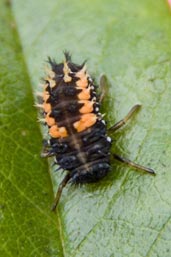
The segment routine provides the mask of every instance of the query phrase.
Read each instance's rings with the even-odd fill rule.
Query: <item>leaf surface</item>
[[[60,228],[58,221],[50,211],[48,205],[52,198],[52,187],[47,170],[48,168],[47,163],[40,159],[41,136],[37,121],[37,115],[33,103],[33,95],[25,61],[18,35],[16,25],[9,6],[1,1],[0,6],[0,78],[0,150],[1,157],[0,160],[0,257],[10,256],[15,257],[22,257],[27,256],[31,257],[40,256],[63,256],[61,243]]]
[[[4,205],[13,210],[2,209],[2,213],[7,212],[4,224],[14,225],[2,227],[6,236],[10,229],[8,237],[12,244],[4,239],[5,256],[18,256],[15,252],[11,255],[12,245],[19,253],[22,242],[30,240],[27,245],[32,248],[36,246],[37,252],[29,251],[26,246],[21,256],[31,256],[102,257],[121,257],[125,256],[136,257],[171,257],[171,241],[171,130],[171,68],[170,62],[171,50],[171,22],[169,10],[166,4],[162,0],[126,1],[122,2],[118,0],[72,1],[28,1],[14,0],[10,9],[15,18],[18,32],[14,31],[15,43],[9,31],[7,39],[12,48],[8,54],[9,59],[2,57],[6,62],[8,76],[9,72],[8,64],[13,67],[10,75],[9,82],[5,81],[6,86],[4,123],[9,125],[6,129],[6,141],[4,158],[8,158],[5,175],[10,185],[17,185],[20,191],[16,191],[12,186],[5,187]],[[102,108],[109,126],[125,116],[131,107],[138,103],[142,104],[142,108],[124,128],[112,135],[113,139],[112,151],[143,165],[153,168],[157,174],[155,178],[112,160],[111,171],[107,177],[99,183],[77,187],[67,186],[63,193],[56,215],[49,212],[50,198],[50,183],[48,176],[46,163],[38,157],[41,145],[40,135],[36,122],[36,112],[32,107],[33,102],[30,84],[30,80],[34,92],[37,88],[38,82],[43,73],[43,68],[47,56],[52,56],[58,61],[63,60],[63,53],[65,49],[71,51],[74,62],[81,63],[84,59],[88,59],[88,70],[97,80],[102,73],[107,75],[109,82],[109,93]],[[54,191],[64,175],[60,173],[54,173],[53,169],[49,168]],[[14,56],[14,66],[11,62],[11,52]],[[15,116],[15,127],[12,120],[10,115]],[[7,85],[11,81],[10,94]],[[48,246],[49,251],[45,254],[44,249]],[[21,154],[25,153],[26,157],[20,158]],[[24,130],[28,137],[21,134]],[[17,237],[17,244],[12,236]],[[8,16],[4,17],[8,24]],[[46,192],[45,197],[42,192]],[[14,198],[10,198],[11,193]]]

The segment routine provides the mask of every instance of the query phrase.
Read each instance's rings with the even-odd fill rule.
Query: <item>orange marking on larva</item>
[[[60,127],[60,129],[57,125],[53,125],[49,130],[49,132],[50,136],[54,138],[65,137],[68,135],[67,132],[66,128],[64,127]]]
[[[55,72],[54,72],[51,70],[48,71],[48,75],[51,79],[55,78]]]
[[[48,126],[52,126],[55,125],[55,119],[54,118],[49,116],[50,114],[50,113],[46,115],[45,120]]]
[[[64,82],[69,83],[67,82],[71,82],[72,78],[70,75],[69,77],[69,73],[71,73],[71,71],[69,67],[68,66],[67,62],[65,61],[64,60],[64,65],[63,69],[64,75],[64,79],[63,77]]]
[[[75,78],[76,77],[81,79],[77,81],[76,84],[77,86],[82,88],[86,88],[88,84],[88,78],[89,76],[86,71],[86,67],[84,64],[84,67],[79,71],[75,74]]]
[[[45,92],[48,87],[48,84],[46,83],[47,84],[43,84],[43,88]]]
[[[77,77],[81,79],[86,75],[86,66],[84,65],[82,69],[75,74],[75,77]]]
[[[94,112],[93,111],[93,106],[94,102],[92,101],[84,100],[82,100],[78,102],[84,104],[84,106],[79,109],[79,112],[83,114],[88,113]]]
[[[78,99],[83,100],[89,100],[91,96],[90,95],[90,87],[88,88],[84,88],[83,87],[82,92],[81,91],[78,95]]]
[[[81,119],[73,124],[74,128],[78,131],[77,132],[85,131],[84,130],[90,127],[95,124],[95,123],[97,119],[96,115],[94,113],[91,113],[87,114],[83,114],[81,117]]]
[[[44,102],[43,105],[44,111],[47,113],[51,111],[51,104]]]
[[[65,137],[68,136],[67,131],[65,127],[61,127],[60,126],[59,131],[61,135],[61,137]]]
[[[59,129],[58,129],[57,125],[53,125],[50,129],[49,127],[49,133],[51,137],[56,138],[60,137]]]
[[[52,79],[48,79],[48,80],[50,84],[51,89],[52,88],[56,86],[56,81]]]
[[[43,100],[46,102],[49,98],[50,95],[49,94],[47,91],[44,91],[43,94]]]
[[[86,88],[88,84],[87,76],[84,76],[84,77],[77,81],[76,84],[77,86],[82,88]]]
[[[55,76],[55,72],[51,70],[48,66],[45,66],[45,71],[48,75],[49,78],[53,79]]]

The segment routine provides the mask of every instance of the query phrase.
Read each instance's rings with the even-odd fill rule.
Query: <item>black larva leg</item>
[[[56,194],[53,205],[52,206],[51,210],[54,211],[55,211],[56,208],[60,199],[60,197],[62,193],[63,188],[65,187],[68,182],[70,178],[70,174],[68,173],[64,178],[60,184],[56,193]]]
[[[51,149],[49,150],[44,148],[43,149],[41,153],[41,157],[44,158],[55,156],[57,154]]]
[[[149,173],[153,175],[156,175],[155,171],[153,169],[145,167],[141,165],[135,163],[130,160],[120,156],[116,154],[113,154],[113,157],[119,161],[128,165],[135,168]]]
[[[132,116],[132,115],[142,106],[138,104],[134,106],[133,106],[126,116],[107,130],[110,132],[111,131],[115,131],[117,130],[127,123],[127,122]]]
[[[101,104],[108,90],[107,89],[107,77],[103,74],[102,76],[101,74],[100,80],[100,84],[99,82],[100,88],[100,92],[99,103]]]
[[[49,140],[44,139],[43,142],[43,148],[41,152],[41,157],[43,158],[50,157],[56,155],[56,154],[51,147]]]

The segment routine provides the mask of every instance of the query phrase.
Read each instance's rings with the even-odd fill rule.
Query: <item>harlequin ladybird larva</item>
[[[63,189],[69,181],[74,184],[79,184],[96,182],[105,177],[109,170],[112,157],[131,166],[153,174],[156,174],[152,169],[136,164],[125,158],[110,153],[111,143],[111,139],[108,135],[108,133],[116,130],[123,126],[140,106],[141,105],[135,105],[124,118],[108,129],[107,128],[99,109],[105,94],[105,76],[102,76],[100,84],[100,94],[97,93],[97,89],[92,79],[88,73],[84,61],[80,66],[72,62],[70,54],[65,52],[65,59],[62,63],[58,63],[50,58],[48,60],[50,67],[47,77],[44,80],[44,89],[43,93],[38,93],[42,100],[40,104],[37,104],[37,107],[42,108],[44,117],[43,121],[48,127],[48,131],[50,139],[44,141],[44,148],[42,153],[42,157],[46,157],[55,156],[55,162],[59,165],[59,169],[63,169],[67,171],[67,173],[59,186],[52,209],[55,210],[60,198]]]

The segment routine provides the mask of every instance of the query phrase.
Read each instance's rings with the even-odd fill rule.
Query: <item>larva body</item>
[[[110,153],[111,139],[106,134],[106,126],[99,111],[99,106],[98,99],[92,79],[88,74],[84,63],[81,65],[72,64],[71,58],[68,53],[65,53],[65,62],[58,64],[50,59],[49,60],[51,68],[45,82],[43,96],[43,107],[45,123],[48,127],[50,138],[43,154],[45,156],[55,156],[57,164],[63,169],[69,172],[70,181],[73,183],[86,183],[98,181],[106,175],[110,166]]]

